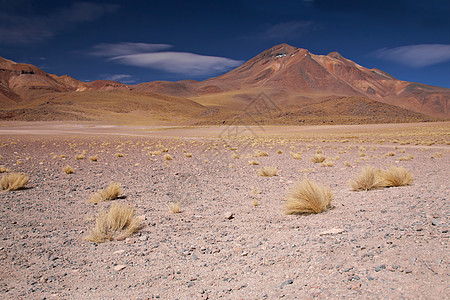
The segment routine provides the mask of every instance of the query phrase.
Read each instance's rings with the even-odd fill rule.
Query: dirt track
[[[414,298],[441,299],[449,294],[449,264],[448,233],[450,181],[450,147],[444,143],[414,145],[375,141],[396,132],[395,127],[387,125],[376,127],[313,128],[294,134],[295,128],[264,128],[265,138],[248,137],[232,141],[239,150],[232,150],[220,136],[224,129],[219,127],[196,130],[191,128],[139,130],[139,136],[128,136],[137,132],[136,128],[82,128],[26,126],[0,127],[1,164],[14,171],[27,172],[31,178],[27,189],[13,192],[0,192],[2,236],[0,243],[0,295],[7,299],[144,299],[148,298],[185,299],[340,298]],[[110,206],[111,202],[88,204],[89,195],[113,181],[123,183],[125,199],[114,200],[135,205],[138,215],[145,215],[144,229],[125,241],[114,241],[97,245],[83,240],[96,214]],[[283,214],[284,197],[294,182],[304,177],[331,186],[334,195],[333,208],[322,214],[302,216],[287,216]],[[347,181],[355,176],[365,164],[384,168],[401,165],[412,171],[416,181],[410,186],[363,192],[350,191]],[[397,126],[401,138],[415,140],[448,139],[448,123],[435,124],[434,129],[422,124]],[[309,160],[318,150],[335,162],[334,167],[324,167]],[[256,174],[260,166],[277,166],[278,176],[265,178]],[[161,155],[149,156],[147,151],[167,148],[174,159],[166,164]],[[169,214],[167,203],[181,201],[182,214]],[[72,165],[76,173],[69,175],[61,173],[64,165]],[[268,157],[251,157],[255,150],[268,151]],[[341,229],[342,233],[327,235],[320,234],[333,228]],[[76,161],[73,156],[87,150],[86,159]],[[291,152],[303,152],[301,161],[290,157]],[[90,155],[98,155],[97,163],[87,160]],[[250,158],[259,161],[260,165],[248,165]],[[398,158],[413,155],[411,160],[401,162]],[[232,212],[234,219],[225,218],[225,212]],[[285,138],[271,139],[278,132]],[[185,157],[183,151],[194,154],[191,158]],[[232,153],[237,153],[241,158],[233,160]],[[119,265],[125,267],[117,272],[114,268]],[[252,206],[253,200],[258,200],[259,206]],[[119,151],[125,157],[115,157]]]

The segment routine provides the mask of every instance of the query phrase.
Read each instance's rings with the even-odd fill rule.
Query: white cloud
[[[141,53],[154,52],[168,49],[172,47],[171,45],[167,44],[157,44],[139,43],[135,43],[123,42],[121,43],[113,44],[107,43],[103,43],[93,46],[93,51],[89,54],[99,56],[105,56],[109,57],[120,56],[135,54]]]
[[[127,74],[105,74],[100,77],[105,80],[118,81],[124,83],[132,83],[136,81],[134,80],[133,80],[131,75]]]
[[[159,52],[155,53],[144,53],[127,55],[114,57],[110,59],[122,64],[159,70],[167,72],[194,76],[215,74],[226,71],[241,64],[243,62],[241,61],[220,57],[200,55],[192,53],[180,52]]]
[[[70,6],[49,13],[44,15],[21,15],[16,13],[12,13],[7,10],[0,11],[0,43],[17,44],[24,44],[44,41],[69,28],[81,23],[92,21],[108,14],[115,12],[119,7],[119,5],[111,4],[100,4],[89,2],[75,2]]]
[[[389,48],[383,48],[371,53],[371,55],[383,60],[391,61],[412,67],[419,68],[450,61],[450,45],[442,44],[421,44],[417,45],[411,45],[388,49]]]
[[[314,23],[310,21],[306,22],[302,21],[293,21],[289,22],[285,22],[277,24],[272,26],[262,33],[262,37],[265,39],[274,40],[280,40],[284,41],[290,39],[299,37],[305,33],[310,31],[313,24]]]

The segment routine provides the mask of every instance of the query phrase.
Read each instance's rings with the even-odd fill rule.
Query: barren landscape
[[[212,126],[198,127],[154,126],[129,127],[89,123],[27,123],[5,122],[0,125],[0,164],[2,172],[22,172],[30,175],[26,187],[15,191],[1,191],[0,293],[4,299],[178,299],[377,298],[411,298],[444,299],[449,293],[449,260],[448,237],[450,179],[450,122],[370,125],[314,126]],[[142,221],[142,228],[124,240],[115,240],[96,243],[86,240],[97,216],[115,203],[125,203],[135,208],[136,214]],[[286,215],[284,209],[286,198],[295,183],[305,178],[331,188],[333,196],[330,209],[317,214]],[[349,184],[365,166],[387,169],[393,166],[407,168],[415,180],[406,186],[354,191]],[[119,182],[123,188],[121,196],[115,200],[90,203],[89,199],[97,190],[106,188],[112,182]],[[268,177],[258,175],[261,167],[277,167],[276,176]],[[180,213],[172,213],[167,206],[179,202]],[[314,155],[325,155],[324,163],[312,163]],[[65,174],[64,166],[72,166],[73,174]]]

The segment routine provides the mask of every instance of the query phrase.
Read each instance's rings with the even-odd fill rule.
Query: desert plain
[[[30,179],[25,188],[14,191],[1,191],[0,292],[2,299],[277,299],[347,298],[443,299],[449,296],[449,260],[448,237],[450,178],[450,122],[366,125],[279,126],[205,126],[201,127],[153,126],[118,126],[84,122],[2,122],[0,126],[0,165],[10,171],[27,173]],[[85,240],[97,217],[114,203],[125,203],[135,208],[136,215],[142,220],[142,228],[124,240],[96,243]],[[330,209],[318,214],[286,215],[284,209],[286,197],[294,184],[304,178],[332,188],[333,198]],[[386,169],[392,166],[403,167],[412,173],[414,180],[411,185],[354,192],[348,182],[359,174],[364,166]],[[111,182],[119,182],[124,189],[118,199],[89,204],[91,194],[108,186]],[[258,169],[271,166],[277,168],[277,175],[269,177],[259,176]],[[315,154],[326,156],[324,164],[310,161]],[[172,213],[168,208],[169,203],[179,203],[180,213]],[[75,170],[67,175],[62,169],[68,165]]]

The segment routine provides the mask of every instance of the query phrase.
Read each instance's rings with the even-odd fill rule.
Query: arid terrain
[[[23,172],[31,177],[25,188],[14,191],[1,191],[0,294],[2,299],[185,299],[372,298],[443,299],[449,296],[449,260],[450,122],[363,125],[281,126],[122,126],[93,123],[42,122],[38,123],[4,122],[0,124],[0,165],[12,172]],[[85,240],[98,215],[114,203],[128,203],[143,220],[143,227],[125,240],[95,243]],[[332,207],[324,213],[306,215],[286,215],[283,209],[286,197],[294,183],[306,177],[322,185],[330,186],[333,194]],[[412,185],[354,192],[348,184],[367,165],[384,169],[400,165],[414,174]],[[93,193],[115,181],[123,186],[122,197],[94,204],[88,201]],[[277,168],[277,176],[259,177],[258,169],[269,166]],[[168,204],[180,202],[181,213],[170,213]],[[316,153],[326,156],[325,165],[310,160]],[[67,164],[74,169],[73,175],[62,172]]]

